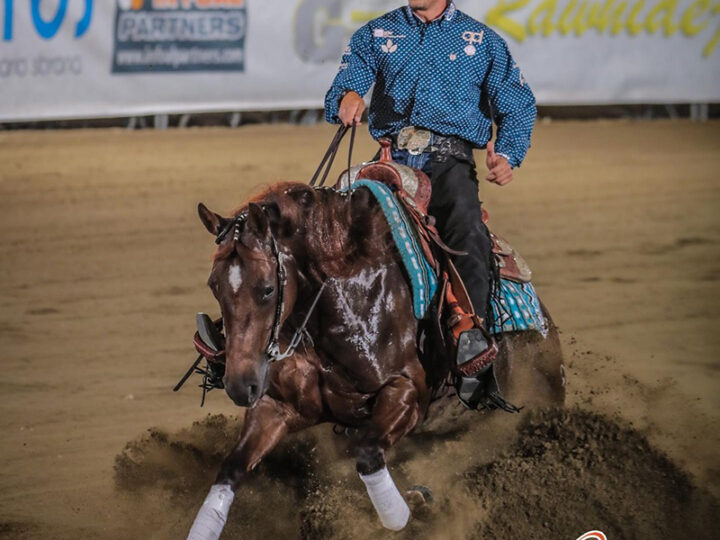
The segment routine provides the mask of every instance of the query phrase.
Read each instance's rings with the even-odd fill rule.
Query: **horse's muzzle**
[[[226,392],[236,405],[242,407],[252,407],[265,393],[269,385],[269,363],[265,360],[255,369],[249,369],[239,374],[233,374],[226,371],[223,381]]]

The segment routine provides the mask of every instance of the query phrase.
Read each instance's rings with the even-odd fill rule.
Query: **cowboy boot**
[[[458,398],[463,405],[470,410],[485,409],[501,409],[507,412],[519,412],[519,408],[508,402],[502,397],[493,368],[493,363],[499,351],[497,344],[491,336],[480,328],[475,327],[461,333],[458,340],[456,359],[457,372],[456,387]]]

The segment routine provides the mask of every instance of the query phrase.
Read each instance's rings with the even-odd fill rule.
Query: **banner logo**
[[[0,33],[2,40],[7,42],[12,41],[15,34],[15,13],[18,8],[30,10],[34,29],[40,37],[46,40],[53,39],[66,21],[68,8],[68,0],[63,0],[42,3],[42,0],[31,0],[15,6],[15,0],[2,0],[2,10],[0,10],[0,18],[3,22],[0,28]],[[74,25],[74,38],[81,38],[88,30],[92,21],[93,11],[93,0],[75,0],[75,3],[83,3],[82,14],[77,20],[71,21]]]
[[[591,31],[612,37],[621,34],[632,36],[644,35],[670,38],[675,35],[681,35],[686,38],[700,38],[702,33],[703,44],[701,54],[706,58],[712,55],[720,42],[720,4],[711,0],[581,0],[501,0],[497,0],[496,4],[487,11],[485,19],[488,25],[500,30],[518,42],[537,36],[546,38],[553,35],[580,37]]]
[[[246,0],[116,0],[115,34],[112,73],[119,73],[226,71],[245,71],[245,41],[247,30]]]

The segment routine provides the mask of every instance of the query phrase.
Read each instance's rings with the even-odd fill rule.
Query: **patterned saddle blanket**
[[[410,218],[403,207],[397,200],[391,188],[379,181],[364,179],[358,179],[351,186],[351,191],[364,186],[371,192],[381,207],[391,229],[393,238],[400,254],[411,285],[415,318],[423,319],[438,288],[438,281],[432,267],[428,262],[418,241]],[[497,297],[493,298],[492,303],[494,318],[494,325],[489,331],[493,334],[518,331],[537,331],[546,336],[547,330],[547,322],[542,313],[539,299],[532,283],[512,281],[508,279],[501,278]]]

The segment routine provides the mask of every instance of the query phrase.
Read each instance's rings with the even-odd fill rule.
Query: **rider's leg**
[[[432,195],[428,211],[436,220],[438,230],[445,243],[455,250],[468,252],[467,256],[453,256],[453,261],[468,292],[476,315],[483,319],[487,329],[490,310],[489,301],[492,260],[492,244],[488,229],[482,222],[482,210],[478,195],[478,185],[474,163],[443,156],[436,156],[428,161],[412,162],[406,152],[394,151],[393,158],[397,161],[410,165],[423,166],[423,170],[428,173],[432,182]],[[511,411],[517,410],[502,398],[495,377],[492,364],[469,376],[457,377],[458,396],[465,406],[473,409],[480,406]],[[458,362],[462,363],[473,358],[481,360],[492,352],[491,345],[479,328],[465,332],[462,337],[462,354],[458,354]]]
[[[467,289],[477,315],[485,320],[487,314],[490,283],[491,242],[487,228],[482,222],[481,204],[478,198],[478,184],[474,165],[448,157],[447,161],[433,163],[431,172],[432,196],[428,213],[436,218],[438,230],[445,243],[455,250],[466,251],[469,255],[453,257],[453,261]]]
[[[432,154],[411,155],[407,151],[395,149],[392,154],[394,161],[408,166],[422,169],[432,180],[432,194],[428,213],[436,219],[439,232],[445,243],[455,250],[468,252],[467,256],[452,258],[454,263],[468,291],[476,314],[484,319],[487,313],[490,284],[489,279],[489,269],[491,253],[491,243],[487,227],[482,222],[481,204],[478,198],[478,183],[474,164],[448,157],[441,161],[434,159]]]
[[[385,386],[376,398],[370,427],[365,438],[356,448],[357,469],[383,525],[389,529],[397,531],[405,527],[411,512],[392,479],[386,466],[384,452],[415,427],[421,417],[423,401],[426,393],[424,381],[401,376],[394,379]]]
[[[491,284],[492,244],[488,229],[482,222],[481,204],[478,198],[478,185],[474,164],[452,158],[441,161],[435,161],[431,168],[432,196],[428,213],[436,218],[438,229],[444,241],[453,249],[467,252],[469,255],[453,257],[453,261],[472,301],[475,313],[484,320],[485,326],[488,330],[489,297]],[[481,365],[475,372],[457,377],[456,386],[459,398],[464,405],[472,409],[480,407],[501,408],[509,412],[517,410],[501,397],[491,362],[493,351],[489,338],[479,329],[471,329],[460,335],[457,363],[463,364],[474,359]]]

